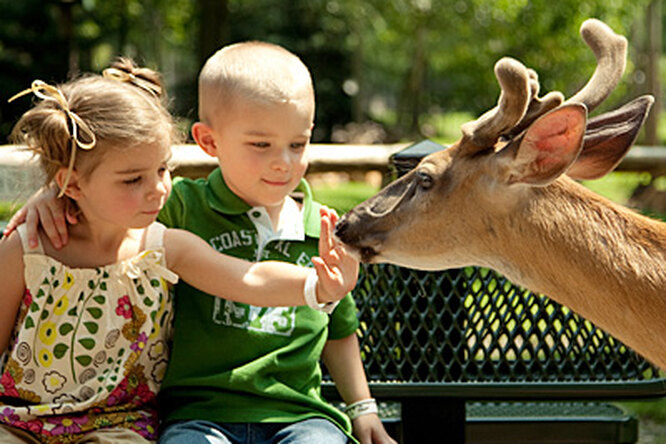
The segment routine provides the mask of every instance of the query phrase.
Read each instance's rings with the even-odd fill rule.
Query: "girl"
[[[12,134],[13,142],[24,144],[39,157],[48,183],[55,182],[68,203],[78,212],[79,223],[72,226],[69,244],[56,251],[48,241],[29,247],[22,227],[0,242],[0,266],[3,271],[3,285],[0,289],[0,353],[7,352],[0,380],[0,442],[147,442],[156,438],[157,420],[155,397],[167,364],[172,304],[168,286],[180,277],[200,290],[234,301],[263,306],[304,305],[304,298],[313,308],[330,309],[327,304],[342,298],[355,284],[359,264],[332,241],[331,230],[337,218],[333,212],[322,210],[321,258],[312,258],[316,272],[282,262],[251,263],[219,254],[198,237],[182,230],[167,229],[155,220],[171,189],[168,164],[171,144],[177,140],[174,124],[164,105],[161,81],[154,71],[139,69],[124,59],[100,76],[87,76],[56,87],[37,81],[17,97],[32,92],[42,100],[19,120]]]

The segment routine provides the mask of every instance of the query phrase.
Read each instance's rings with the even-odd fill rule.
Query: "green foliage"
[[[461,137],[461,126],[465,123],[475,119],[475,116],[468,112],[450,112],[446,113],[432,112],[421,117],[421,129],[428,138],[443,145],[452,144]]]
[[[365,43],[366,68],[377,73],[370,87],[397,97],[418,51],[418,40],[410,37],[421,31],[426,35],[422,42],[428,59],[421,92],[423,111],[434,105],[444,110],[469,110],[475,115],[493,106],[497,99],[498,89],[492,67],[497,60],[506,55],[517,58],[539,73],[543,90],[562,90],[567,96],[580,87],[592,73],[595,63],[593,56],[578,35],[578,27],[587,17],[597,17],[608,22],[618,33],[629,34],[648,2],[644,0],[607,2],[603,0],[590,1],[566,0],[555,2],[543,0],[521,1],[472,0],[452,2],[441,0],[405,1],[388,2],[378,1],[364,2],[363,14],[359,13],[357,19],[363,21],[363,36],[360,40]],[[626,78],[631,79],[631,63]],[[616,95],[623,95],[622,88]]]
[[[0,80],[5,96],[0,98],[0,138],[5,139],[12,124],[28,106],[28,101],[6,105],[5,99],[37,78],[47,81],[61,81],[79,71],[99,71],[120,53],[134,58],[141,64],[162,70],[173,99],[173,112],[190,122],[196,118],[197,101],[196,88],[197,74],[202,62],[202,45],[214,34],[213,46],[252,38],[281,44],[300,55],[313,72],[318,103],[314,141],[330,140],[331,127],[354,120],[375,119],[388,125],[392,139],[413,137],[417,134],[450,139],[448,130],[440,134],[436,115],[449,112],[464,112],[474,117],[495,104],[499,91],[492,67],[499,58],[507,55],[517,58],[539,73],[543,91],[559,90],[570,96],[588,79],[595,67],[594,57],[578,36],[578,27],[587,17],[599,17],[630,39],[630,59],[623,82],[601,108],[611,108],[642,89],[639,63],[644,39],[644,13],[649,0],[561,0],[557,2],[542,0],[295,0],[288,2],[276,0],[47,0],[0,1]],[[202,29],[206,8],[214,7],[224,30]]]

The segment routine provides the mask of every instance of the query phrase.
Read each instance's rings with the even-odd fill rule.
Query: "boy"
[[[363,370],[355,331],[358,327],[353,300],[348,294],[329,315],[304,307],[259,308],[217,299],[179,282],[177,288],[172,355],[159,398],[165,424],[161,444],[200,442],[214,443],[259,442],[345,443],[350,436],[349,419],[320,397],[321,372],[318,362],[322,357],[342,397],[351,408],[354,434],[363,443],[393,443],[378,419]],[[173,191],[158,219],[167,226],[186,229],[199,235],[220,252],[251,260],[283,260],[307,266],[316,253],[319,230],[319,205],[313,202],[310,190],[303,177],[307,168],[306,154],[314,119],[314,92],[309,71],[296,56],[279,46],[258,42],[246,42],[222,48],[207,61],[199,77],[200,122],[193,124],[192,135],[202,149],[219,160],[220,167],[203,180],[174,180]],[[304,195],[300,204],[289,195],[296,189]]]

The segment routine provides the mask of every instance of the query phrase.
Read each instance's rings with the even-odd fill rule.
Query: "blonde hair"
[[[314,108],[314,90],[310,73],[306,66],[297,56],[281,46],[269,43],[256,41],[249,41],[229,45],[219,50],[206,61],[199,76],[199,119],[209,125],[216,114],[233,105],[233,100],[240,98],[262,103],[278,103],[291,102]]]
[[[180,137],[172,117],[166,108],[166,98],[159,73],[146,68],[139,68],[129,59],[121,58],[112,65],[114,75],[87,75],[55,87],[46,86],[59,95],[59,100],[42,100],[24,114],[13,128],[10,139],[13,143],[24,145],[38,157],[45,176],[45,183],[50,185],[60,168],[69,168],[73,155],[75,159],[73,166],[82,177],[88,177],[102,160],[104,153],[109,149],[121,149],[125,147],[135,147],[143,144],[166,143],[170,145],[179,141]],[[84,144],[92,145],[92,149],[79,149]],[[81,131],[76,125],[85,125],[86,131]],[[40,97],[49,99],[37,93],[33,84],[33,92]]]

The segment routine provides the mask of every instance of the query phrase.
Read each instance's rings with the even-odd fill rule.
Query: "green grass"
[[[8,220],[15,211],[19,209],[21,205],[16,203],[10,202],[4,202],[0,201],[0,221],[4,221]]]
[[[364,182],[348,182],[334,186],[328,185],[324,185],[313,187],[313,192],[315,200],[336,210],[340,214],[346,213],[356,205],[377,193],[379,189]]]

